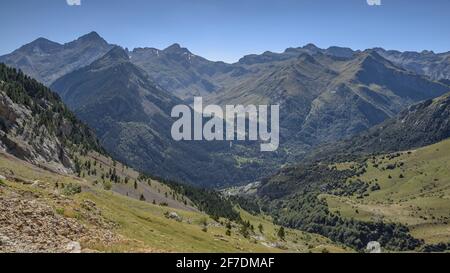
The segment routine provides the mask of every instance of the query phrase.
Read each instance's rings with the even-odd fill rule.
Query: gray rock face
[[[36,123],[33,118],[31,111],[22,105],[15,103],[0,89],[0,117],[6,125],[0,132],[0,148],[5,152],[11,153],[19,158],[26,160],[36,165],[43,166],[61,173],[72,173],[73,166],[73,162],[67,154],[60,140],[54,135],[48,132],[47,127],[41,126],[36,131]]]
[[[74,166],[70,155],[74,148],[80,148],[101,151],[96,138],[92,132],[74,116],[62,102],[59,97],[45,86],[17,71],[0,63],[0,150],[6,152],[43,168],[62,173],[72,173]]]

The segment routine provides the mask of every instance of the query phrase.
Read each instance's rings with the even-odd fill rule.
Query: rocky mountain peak
[[[180,44],[176,43],[172,45],[163,50],[165,53],[172,54],[182,54],[186,53],[188,54],[192,54],[188,49],[180,46]]]
[[[92,67],[98,68],[99,67],[103,68],[109,66],[109,65],[113,65],[118,63],[129,62],[129,56],[125,49],[122,48],[118,46],[114,46],[111,50],[107,52],[104,56],[99,59],[92,64]]]
[[[78,38],[76,41],[81,42],[89,42],[94,43],[107,44],[107,43],[97,32],[93,31],[89,33]]]
[[[106,57],[117,60],[128,61],[129,58],[127,53],[126,50],[118,46],[116,46],[112,48],[105,56]]]
[[[366,69],[371,69],[375,67],[376,66],[381,66],[379,65],[386,66],[394,66],[390,61],[384,58],[378,53],[374,50],[367,50],[365,51],[360,53],[358,57],[357,58],[358,63],[360,64],[361,68]]]
[[[310,43],[306,45],[302,48],[309,51],[312,53],[316,53],[321,51],[321,49],[314,44]]]
[[[317,64],[317,62],[315,58],[311,55],[306,53],[301,53],[298,57],[297,59],[302,62],[307,63],[313,64]]]
[[[326,54],[329,55],[342,58],[350,58],[354,56],[355,52],[350,48],[344,47],[332,46],[327,49],[326,50]]]
[[[57,43],[41,37],[26,45],[17,50],[19,51],[23,51],[31,53],[38,51],[45,52],[49,52],[58,48],[61,47],[61,44]]]

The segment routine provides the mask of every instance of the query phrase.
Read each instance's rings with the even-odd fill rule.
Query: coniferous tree
[[[285,240],[285,231],[284,227],[280,227],[280,229],[278,231],[277,235],[281,240]]]

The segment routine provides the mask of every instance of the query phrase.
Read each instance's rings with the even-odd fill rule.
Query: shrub
[[[65,186],[63,190],[63,194],[67,196],[70,196],[75,195],[81,193],[82,189],[80,185],[75,184],[71,183],[70,183],[66,185]]]
[[[105,181],[103,184],[105,190],[111,190],[112,189],[112,185],[111,182]]]
[[[285,240],[285,231],[284,227],[280,227],[280,228],[277,233],[277,235],[281,240]]]

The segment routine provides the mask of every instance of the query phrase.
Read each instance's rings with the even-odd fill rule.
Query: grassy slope
[[[410,227],[413,236],[422,239],[427,243],[450,242],[450,139],[437,144],[412,151],[401,153],[399,157],[379,156],[374,160],[368,160],[367,172],[358,178],[369,183],[378,183],[382,189],[372,192],[364,198],[348,197],[325,196],[331,209],[339,212],[346,217],[358,219],[365,221],[382,219],[386,221],[402,223]],[[337,167],[346,168],[353,164],[347,163]],[[389,165],[396,165],[395,169],[385,168]]]
[[[40,202],[44,202],[54,208],[55,212],[68,218],[73,218],[88,226],[96,225],[96,221],[89,221],[91,212],[83,207],[87,200],[95,203],[100,212],[99,216],[103,222],[112,223],[114,232],[120,235],[122,239],[116,242],[105,244],[101,242],[81,242],[84,249],[109,252],[128,251],[151,252],[292,252],[300,251],[305,252],[311,251],[318,252],[325,250],[336,252],[349,251],[332,243],[326,238],[293,230],[287,230],[286,241],[281,243],[283,249],[274,247],[270,244],[278,242],[275,235],[279,227],[274,226],[270,221],[261,217],[252,216],[242,211],[242,219],[250,221],[256,228],[261,222],[264,227],[264,236],[257,231],[251,238],[245,238],[238,233],[239,226],[233,222],[232,236],[225,236],[226,229],[225,225],[214,221],[204,214],[186,207],[180,209],[156,205],[146,202],[139,201],[110,191],[106,191],[92,182],[90,176],[83,179],[70,176],[63,176],[43,170],[5,154],[0,154],[0,173],[8,178],[0,186],[0,192],[17,192],[36,199]],[[82,186],[82,192],[71,196],[63,196],[63,186],[70,183]],[[182,223],[169,219],[163,215],[167,212],[175,212],[182,217]],[[207,232],[202,231],[202,224],[206,220],[208,224]]]
[[[144,196],[146,202],[160,204],[164,203],[173,208],[191,210],[197,210],[191,201],[186,197],[177,195],[170,187],[155,180],[149,179],[145,181],[139,180],[139,172],[129,167],[97,153],[90,152],[87,157],[78,155],[79,162],[82,167],[80,176],[91,182],[96,186],[100,188],[105,188],[106,185],[111,186],[112,191],[138,200],[143,196]],[[116,169],[116,173],[120,180],[119,183],[112,182],[107,176],[110,170]],[[88,171],[85,162],[90,161],[90,174]],[[96,161],[96,165],[92,163]],[[135,189],[135,181],[137,186]],[[103,174],[105,177],[101,178]]]

